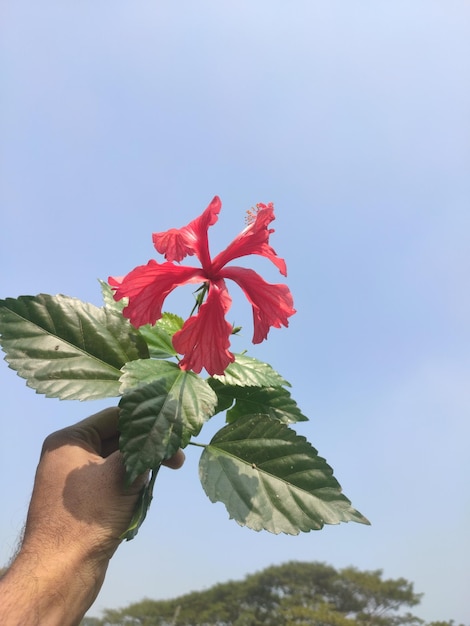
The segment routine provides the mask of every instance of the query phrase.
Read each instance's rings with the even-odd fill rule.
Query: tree
[[[413,584],[403,578],[393,579],[384,579],[382,570],[364,571],[351,567],[338,570],[327,564],[316,562],[290,562],[283,565],[269,567],[240,581],[217,584],[206,591],[190,593],[171,600],[157,601],[146,599],[120,610],[106,610],[102,619],[97,621],[84,622],[83,626],[354,626],[417,626],[424,621],[404,610],[419,604],[422,595],[414,591]],[[435,624],[431,626],[453,626],[447,622]]]

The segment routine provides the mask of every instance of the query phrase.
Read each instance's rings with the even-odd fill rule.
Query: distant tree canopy
[[[157,601],[146,599],[120,610],[106,610],[102,619],[87,618],[82,622],[83,626],[310,626],[410,626],[422,624],[422,620],[404,610],[419,604],[422,595],[414,592],[412,583],[403,578],[383,580],[381,570],[363,571],[350,567],[339,570],[323,563],[290,562],[283,565],[270,567],[260,572],[247,576],[244,580],[218,584],[207,590],[187,594],[171,600]],[[451,622],[440,623],[435,622],[434,626],[451,626]]]

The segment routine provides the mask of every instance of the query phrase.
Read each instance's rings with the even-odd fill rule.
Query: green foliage
[[[121,435],[121,447],[126,465],[129,483],[133,481],[139,474],[150,468],[154,469],[165,459],[173,455],[181,445],[192,436],[198,434],[203,424],[212,414],[216,401],[215,395],[206,382],[192,373],[182,371],[175,365],[167,363],[165,374],[149,383],[137,387],[124,394],[119,404],[121,410],[119,424]]]
[[[176,453],[181,443],[183,420],[181,412],[181,406],[178,395],[173,394],[166,384],[164,378],[137,388],[124,395],[119,404],[120,408],[119,427],[121,434],[121,447],[127,471],[127,481],[130,485],[138,476],[150,468],[157,468],[162,461]]]
[[[362,608],[357,617],[358,621],[365,624],[382,624],[382,614],[396,612],[403,606],[413,606],[418,605],[423,594],[414,594],[413,589],[413,584],[402,578],[396,579],[382,580],[382,570],[363,572],[351,567],[342,570],[343,582],[345,590],[352,592]],[[392,626],[417,623],[414,616],[407,615],[395,615],[386,622]]]
[[[225,385],[240,386],[255,386],[257,387],[264,386],[268,387],[273,386],[290,386],[290,384],[284,379],[269,365],[254,358],[238,353],[235,357],[235,361],[228,366],[223,376],[212,377]]]
[[[351,507],[351,503],[341,492],[340,486],[332,474],[332,469],[308,442],[278,420],[265,415],[243,416],[218,432],[203,452],[200,462],[200,479],[211,502],[223,501],[230,515],[240,524],[256,530],[266,529],[276,534],[282,533],[293,534],[322,528],[325,523],[332,524],[352,520],[367,524],[367,520]]]
[[[53,296],[42,294],[35,296],[22,296],[17,299],[9,298],[0,301],[1,343],[10,367],[27,380],[27,385],[49,397],[84,400],[111,397],[119,395],[121,368],[128,361],[149,356],[147,346],[136,330],[118,312],[104,308],[99,308],[76,299],[61,295]]]
[[[205,591],[190,593],[171,600],[155,601],[147,599],[122,609],[105,611],[99,626],[122,626],[132,624],[143,626],[353,626],[361,625],[400,626],[404,625],[417,626],[423,623],[422,619],[403,611],[420,603],[421,595],[414,592],[412,583],[404,579],[383,579],[382,571],[361,571],[351,567],[338,570],[324,563],[289,562],[283,565],[270,567],[260,572],[248,576],[243,580],[218,584]],[[433,623],[428,626],[453,626],[452,622]]]
[[[140,327],[139,331],[148,345],[150,356],[154,358],[163,359],[173,357],[177,355],[172,343],[172,338],[173,334],[182,328],[184,321],[181,317],[170,313],[164,313],[162,317],[153,326],[147,325]]]
[[[289,391],[282,387],[245,387],[230,385],[224,385],[216,381],[209,381],[219,400],[218,410],[227,410],[226,418],[229,423],[236,421],[239,417],[251,414],[264,413],[286,424],[301,421],[308,421],[307,417],[302,414],[296,403],[291,397]]]
[[[154,324],[135,329],[122,314],[127,302],[115,302],[110,285],[100,282],[104,303],[102,308],[65,296],[38,295],[0,300],[0,340],[10,367],[26,379],[29,386],[49,397],[80,400],[120,396],[120,449],[123,453],[128,485],[140,474],[151,471],[151,480],[143,490],[133,519],[123,538],[133,539],[144,519],[152,498],[153,485],[161,463],[199,434],[204,423],[220,411],[226,411],[226,426],[215,435],[209,445],[195,444],[204,447],[200,462],[200,477],[210,501],[224,503],[231,518],[252,529],[291,534],[321,529],[323,525],[351,521],[369,524],[343,494],[330,466],[305,439],[288,428],[288,424],[307,420],[290,394],[290,384],[269,365],[244,354],[238,354],[222,375],[206,378],[180,369],[172,342],[174,333],[181,329],[184,320],[167,312]]]
[[[117,301],[114,298],[114,292],[110,285],[106,282],[100,279],[99,280],[104,306],[109,309],[122,313],[123,308],[127,305],[129,299],[124,299]]]
[[[173,377],[179,370],[175,364],[165,360],[149,359],[139,359],[128,362],[121,368],[120,386],[120,394],[125,395],[125,393],[137,387],[156,381],[160,379],[164,380]]]
[[[218,400],[216,412],[227,410],[226,422],[233,422],[241,416],[259,413],[267,414],[285,423],[290,423],[309,420],[302,413],[288,391],[285,387],[291,387],[289,383],[284,379],[269,365],[258,360],[242,354],[236,354],[234,362],[228,366],[223,376],[216,376],[209,378],[208,382],[217,394]]]

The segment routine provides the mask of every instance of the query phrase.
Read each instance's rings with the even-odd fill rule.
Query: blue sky
[[[371,528],[350,523],[295,537],[262,535],[235,525],[221,504],[210,504],[197,478],[198,449],[190,449],[184,469],[160,474],[153,507],[137,539],[119,548],[91,614],[141,599],[170,597],[290,560],[321,560],[338,567],[383,568],[387,577],[407,577],[425,597],[415,612],[424,618],[470,622],[468,605],[470,380],[470,207],[470,5],[463,0],[367,1],[185,1],[41,2],[5,0],[0,10],[0,174],[1,178],[0,297],[40,293],[62,293],[100,304],[98,278],[121,274],[155,256],[150,233],[187,224],[218,194],[224,203],[218,224],[211,229],[211,249],[216,253],[243,228],[245,211],[258,201],[276,203],[273,246],[286,261],[297,312],[288,329],[272,330],[266,343],[251,347],[251,314],[235,288],[233,321],[245,327],[236,347],[272,364],[293,384],[292,394],[311,421],[296,426],[328,460],[353,504],[373,522]],[[0,563],[10,558],[23,524],[41,443],[46,435],[113,402],[69,403],[39,397],[4,364],[0,369],[2,397]],[[190,292],[183,290],[170,300],[171,310],[184,316],[191,309]],[[267,280],[279,281],[275,268],[261,258],[256,265]],[[221,420],[203,432],[203,440],[221,425]]]

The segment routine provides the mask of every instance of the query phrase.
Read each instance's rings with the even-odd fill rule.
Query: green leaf
[[[291,386],[288,382],[268,364],[242,354],[235,354],[235,361],[228,366],[224,374],[208,378],[208,382],[217,394],[218,402],[215,413],[229,409],[238,397],[249,397],[249,388],[276,387]],[[271,413],[266,407],[255,406],[252,410],[247,409],[240,413],[236,411],[232,415],[232,419],[237,415],[251,413]],[[283,417],[281,421],[299,421],[307,419],[298,409],[293,411],[290,418]],[[287,393],[283,397],[288,398]]]
[[[153,499],[153,491],[155,482],[160,466],[157,467],[157,468],[151,471],[149,481],[142,489],[139,495],[138,501],[131,521],[127,529],[120,537],[121,540],[132,540],[137,534],[146,517],[148,510]]]
[[[214,378],[208,378],[207,381],[216,394],[218,401],[214,413],[215,414],[228,409],[233,405],[235,399],[234,390],[234,386],[224,384]],[[244,389],[242,386],[240,389]]]
[[[114,291],[108,283],[100,279],[99,280],[103,299],[105,307],[106,307],[121,313],[123,309],[127,304],[129,298],[123,298],[118,301],[115,300],[113,296],[114,295]]]
[[[177,378],[182,372],[176,364],[165,360],[147,359],[140,359],[128,362],[122,368],[120,392],[121,395],[136,387],[144,385],[159,379],[168,379],[172,380]]]
[[[217,375],[212,378],[226,385],[243,386],[273,387],[278,386],[291,386],[288,382],[269,365],[254,358],[241,354],[235,354],[235,361],[226,368],[224,375]]]
[[[301,412],[287,390],[282,387],[291,385],[280,376],[270,365],[244,355],[236,355],[236,361],[229,365],[223,376],[215,376],[207,380],[219,398],[215,413],[230,409],[227,414],[227,421],[232,422],[242,415],[260,413],[270,415],[285,423],[309,420]]]
[[[84,400],[119,396],[121,368],[127,361],[148,357],[147,347],[135,329],[116,311],[98,307],[64,295],[53,296],[41,294],[36,296],[22,296],[16,299],[10,298],[0,301],[0,319],[1,343],[10,367],[27,380],[27,385],[49,397]]]
[[[275,418],[286,424],[301,421],[308,421],[307,417],[302,413],[288,391],[282,387],[245,387],[229,385],[225,385],[214,379],[208,381],[218,397],[218,402],[215,413],[227,410],[226,420],[230,423],[242,416],[249,414],[264,414]]]
[[[153,325],[149,324],[139,327],[138,331],[148,345],[150,356],[156,358],[169,358],[177,355],[172,344],[172,335],[183,327],[184,320],[180,317],[171,313],[163,313],[161,318]],[[128,298],[123,298],[117,302],[113,296],[114,292],[110,285],[105,281],[99,280],[103,298],[106,307],[121,313],[128,302]]]
[[[130,388],[123,396],[120,402],[120,448],[123,453],[126,469],[126,483],[131,484],[142,472],[152,469],[152,477],[149,483],[141,492],[136,510],[130,525],[121,538],[132,539],[137,533],[145,518],[152,499],[153,485],[161,462],[175,453],[179,447],[184,447],[193,435],[198,434],[204,422],[212,416],[217,399],[209,385],[194,373],[181,371],[175,364],[164,361],[149,360],[135,361],[125,364],[122,384],[126,390]],[[137,382],[146,382],[150,382],[134,387]]]
[[[181,317],[170,313],[163,313],[162,317],[153,325],[146,325],[139,328],[140,333],[146,341],[151,356],[155,358],[169,358],[178,354],[173,347],[172,340],[173,334],[182,328],[184,321]]]
[[[138,388],[156,381],[160,386],[159,394],[155,401],[155,406],[158,410],[158,404],[167,402],[175,406],[181,415],[182,425],[182,440],[181,445],[187,445],[191,437],[197,435],[206,421],[213,415],[217,401],[217,397],[206,381],[191,372],[184,372],[176,364],[159,360],[148,359],[129,362],[123,368],[121,392],[126,394],[121,401],[122,403],[132,388]]]
[[[229,394],[233,396],[236,400],[235,404],[227,413],[227,422],[231,423],[243,416],[253,414],[264,414],[277,419],[283,423],[287,424],[302,421],[308,421],[308,418],[301,412],[296,403],[292,398],[288,390],[281,387],[229,387]]]
[[[132,390],[122,397],[119,404],[120,410],[119,424],[120,436],[120,449],[123,454],[127,473],[126,480],[129,485],[141,474],[150,469],[157,469],[162,461],[172,456],[180,447],[183,427],[182,404],[180,397],[168,391],[165,379],[161,379]],[[181,385],[180,395],[184,392]]]
[[[305,439],[277,420],[263,415],[244,417],[225,427],[216,434],[201,456],[199,468],[200,477],[204,490],[212,502],[220,501],[224,503],[230,516],[240,524],[258,531],[264,529],[276,534],[283,533],[295,535],[301,531],[320,530],[324,525],[350,521],[368,524],[368,520],[352,507],[350,502],[343,494],[330,466]]]

